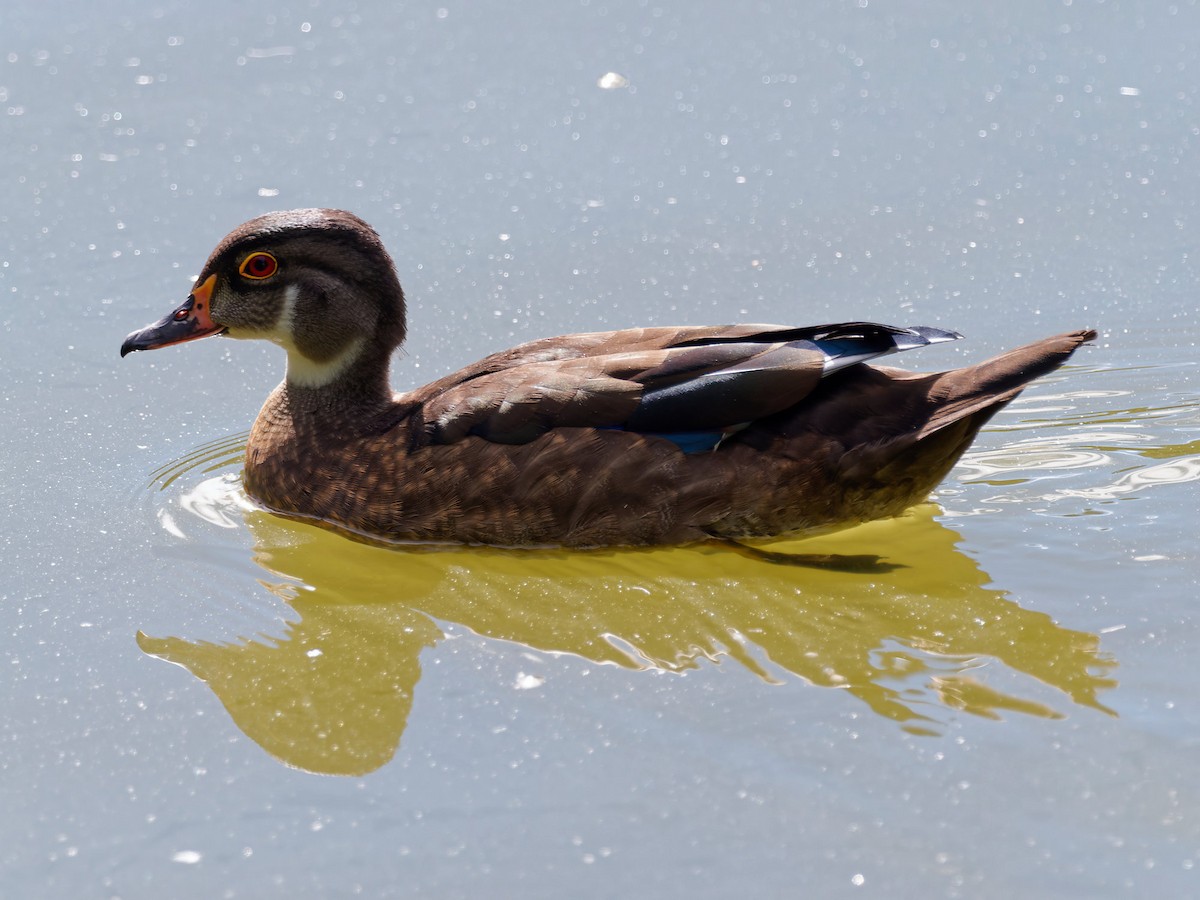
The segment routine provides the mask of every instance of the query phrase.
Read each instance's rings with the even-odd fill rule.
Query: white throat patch
[[[316,362],[305,356],[296,348],[293,336],[295,306],[299,293],[299,285],[291,284],[284,289],[284,303],[274,331],[269,337],[284,348],[287,353],[286,379],[289,383],[308,388],[317,388],[327,385],[343,374],[359,355],[364,345],[364,338],[356,338],[332,359],[322,362]]]

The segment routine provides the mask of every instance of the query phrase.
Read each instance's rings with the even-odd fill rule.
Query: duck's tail
[[[859,392],[861,400],[876,413],[862,422],[840,463],[840,477],[869,496],[882,491],[904,507],[925,497],[949,472],[989,419],[1020,393],[1032,381],[1060,367],[1080,345],[1096,337],[1096,332],[1089,329],[1050,337],[1004,353],[974,366],[933,374],[902,373],[895,370],[868,369],[847,388]]]
[[[977,423],[980,427],[993,414],[1016,397],[1029,383],[1063,365],[1080,345],[1097,337],[1095,330],[1085,329],[1048,338],[1008,351],[976,365],[934,375],[928,397],[931,412],[923,427],[916,433],[919,440],[957,421],[986,411],[986,415]]]

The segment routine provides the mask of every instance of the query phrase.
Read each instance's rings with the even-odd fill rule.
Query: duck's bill
[[[224,332],[224,327],[213,322],[210,314],[211,296],[217,275],[213,275],[196,287],[182,305],[160,320],[127,336],[121,347],[122,358],[130,352],[153,349],[193,340]]]

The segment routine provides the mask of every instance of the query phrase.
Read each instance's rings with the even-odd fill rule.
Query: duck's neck
[[[389,352],[373,352],[357,344],[349,348],[353,351],[320,366],[294,353],[289,353],[287,376],[271,398],[298,425],[303,422],[314,427],[344,426],[348,423],[369,421],[393,404],[393,393],[389,384]]]
[[[296,506],[297,492],[306,497],[313,485],[344,473],[348,451],[351,459],[362,442],[394,423],[401,405],[394,399],[388,383],[388,353],[373,359],[360,356],[328,382],[316,384],[295,376],[290,366],[288,376],[268,397],[250,432],[243,472],[243,483],[249,495],[269,507],[324,514],[323,510],[309,510]]]

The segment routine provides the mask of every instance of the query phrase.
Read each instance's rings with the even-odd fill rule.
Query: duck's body
[[[267,215],[237,228],[213,253],[187,303],[160,322],[128,337],[122,354],[217,333],[271,339],[288,349],[288,377],[268,398],[250,434],[244,476],[246,490],[254,499],[281,513],[312,517],[383,540],[582,546],[678,543],[714,537],[756,537],[833,528],[893,515],[926,498],[991,416],[1031,380],[1056,368],[1094,332],[1081,331],[1044,340],[971,367],[926,376],[864,365],[864,360],[959,336],[932,328],[901,329],[864,323],[804,328],[759,325],[639,329],[551,338],[513,348],[409,393],[394,395],[388,385],[388,359],[404,335],[403,297],[390,260],[372,229],[346,212],[303,210]]]

